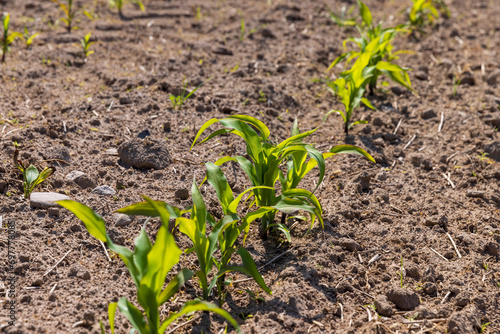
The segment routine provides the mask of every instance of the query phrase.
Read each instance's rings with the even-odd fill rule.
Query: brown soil
[[[122,262],[115,258],[109,263],[101,246],[72,214],[62,209],[32,209],[22,197],[20,175],[12,164],[13,140],[20,145],[22,159],[40,166],[52,164],[58,169],[41,191],[63,192],[101,212],[115,241],[131,248],[144,220],[138,219],[126,226],[117,226],[112,211],[141,200],[141,194],[182,207],[190,206],[190,200],[180,200],[182,189],[190,189],[193,176],[201,183],[205,163],[233,151],[243,155],[244,145],[234,137],[222,137],[188,151],[197,130],[208,119],[236,112],[260,118],[270,127],[273,140],[286,139],[296,115],[303,131],[320,125],[324,112],[340,106],[322,84],[310,79],[321,78],[330,62],[342,52],[342,40],[356,32],[339,28],[327,18],[328,6],[337,11],[356,2],[320,1],[147,1],[145,14],[127,5],[123,22],[99,0],[96,21],[90,21],[80,13],[76,24],[80,29],[66,34],[56,5],[47,1],[0,1],[1,11],[11,12],[13,29],[20,31],[26,23],[31,32],[42,32],[31,50],[25,50],[18,40],[0,69],[1,85],[0,215],[4,222],[15,222],[17,262],[15,266],[17,325],[1,329],[7,333],[99,333],[99,319],[107,320],[107,304],[123,296],[133,299],[135,288]],[[291,245],[274,236],[261,242],[255,225],[247,245],[259,266],[281,256],[263,268],[262,274],[274,295],[265,295],[253,281],[233,285],[223,307],[239,320],[244,333],[372,333],[475,332],[484,323],[488,333],[500,333],[500,166],[500,136],[494,127],[500,124],[500,59],[500,6],[493,0],[448,0],[452,16],[417,39],[399,36],[396,48],[414,50],[414,55],[401,55],[400,64],[412,68],[411,77],[417,95],[384,85],[371,99],[380,111],[359,110],[354,117],[368,119],[370,124],[355,127],[348,139],[343,136],[340,117],[331,117],[310,139],[322,152],[343,141],[364,147],[378,160],[374,165],[356,156],[338,156],[328,161],[326,178],[316,194],[324,207],[325,230],[317,226],[304,238],[308,225],[294,227]],[[130,168],[108,151],[148,129],[152,139],[167,147],[173,162],[161,170]],[[401,24],[408,1],[366,1],[377,20]],[[179,111],[173,111],[167,94],[188,79],[191,88],[213,76]],[[176,332],[220,333],[226,323],[216,316],[203,314]],[[7,308],[7,229],[2,224],[1,301]],[[200,295],[194,280],[161,313],[178,310],[182,302]],[[94,54],[84,64],[79,53],[79,39],[92,30]],[[237,190],[249,185],[238,166],[227,165],[224,172]],[[88,174],[83,187],[65,180],[65,175],[76,170]],[[108,197],[90,193],[94,185],[110,185],[118,194]],[[129,333],[123,315],[117,315],[118,333]],[[243,14],[248,34],[240,41],[240,10]],[[453,74],[462,71],[462,81],[453,95]],[[313,188],[317,173],[313,173],[300,185]],[[217,205],[211,189],[206,187],[207,203]],[[147,224],[148,234],[154,236],[159,221]],[[254,300],[244,289],[249,289],[265,300]],[[192,255],[182,258],[183,266],[194,262]],[[3,327],[8,321],[6,308],[0,317]],[[71,250],[53,271],[43,275]],[[403,289],[400,282],[401,262],[404,268]],[[202,19],[196,20],[196,7],[200,6]],[[461,256],[456,253],[448,235],[453,239]],[[442,131],[437,132],[443,116]]]

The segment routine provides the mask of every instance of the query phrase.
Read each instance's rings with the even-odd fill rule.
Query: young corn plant
[[[408,25],[413,33],[414,29],[415,30],[423,31],[423,27],[428,24],[433,25],[442,13],[446,17],[450,17],[450,13],[448,8],[446,4],[443,0],[413,0],[412,6],[409,10],[408,17]]]
[[[128,269],[130,275],[137,288],[137,301],[142,308],[142,311],[123,296],[117,303],[108,304],[108,314],[111,333],[115,333],[114,319],[117,308],[129,321],[138,334],[163,334],[169,325],[178,318],[183,315],[197,311],[207,311],[214,312],[222,316],[239,331],[238,323],[227,312],[213,304],[200,300],[187,301],[181,309],[165,318],[161,319],[159,308],[164,304],[178,291],[181,286],[193,276],[194,272],[184,268],[163,288],[166,277],[174,265],[178,263],[182,252],[176,244],[174,238],[168,230],[168,226],[170,215],[166,207],[144,196],[151,209],[157,216],[161,217],[162,224],[158,231],[153,245],[143,228],[135,241],[135,249],[132,250],[114,243],[106,232],[104,220],[90,208],[80,203],[69,200],[58,201],[57,203],[70,211],[83,222],[89,233],[101,242],[106,242],[108,248],[118,254]],[[104,334],[104,327],[101,322],[101,332]]]
[[[71,33],[71,30],[74,29],[73,24],[73,22],[77,12],[77,11],[78,10],[73,8],[73,0],[66,0],[66,4],[58,0],[50,0],[59,5],[65,16],[65,17],[61,18],[60,20],[64,22],[66,24],[66,28],[68,33]]]
[[[22,38],[22,34],[18,32],[10,32],[9,34],[10,18],[10,14],[8,13],[4,13],[2,17],[3,34],[1,40],[0,38],[0,42],[2,54],[1,62],[5,64],[5,61],[6,53],[10,51],[10,45],[14,42],[16,38]]]
[[[231,133],[241,137],[246,143],[246,149],[247,157],[241,156],[226,156],[216,161],[214,165],[221,165],[227,161],[236,161],[247,175],[254,188],[251,193],[255,196],[255,204],[259,207],[272,207],[276,209],[265,213],[261,219],[261,227],[260,232],[262,240],[267,238],[268,229],[272,227],[282,231],[287,230],[284,226],[275,224],[274,219],[278,210],[288,215],[297,211],[306,211],[311,215],[311,228],[317,218],[323,227],[322,207],[313,192],[303,189],[286,187],[281,194],[277,194],[275,187],[277,181],[283,182],[284,177],[280,172],[280,166],[297,152],[305,153],[306,157],[315,160],[320,170],[318,185],[322,182],[325,172],[324,156],[310,145],[302,143],[302,139],[312,135],[317,129],[294,135],[278,144],[274,145],[269,140],[270,132],[266,125],[259,120],[250,116],[236,115],[221,119],[212,119],[208,121],[201,127],[196,135],[191,148],[195,145],[202,134],[214,123],[222,123],[223,128],[212,133],[198,143],[200,144],[217,136]],[[292,159],[293,163],[292,169],[296,169],[302,179],[314,166],[308,169],[304,164],[310,164],[303,159],[296,161]],[[301,181],[294,180],[297,184]]]
[[[154,202],[159,206],[172,213],[180,232],[188,236],[193,246],[184,252],[189,253],[194,252],[197,256],[200,268],[194,273],[199,280],[204,300],[208,300],[214,287],[217,286],[220,306],[224,301],[224,277],[226,273],[233,271],[241,272],[253,278],[263,290],[271,294],[271,290],[267,287],[250,254],[242,247],[236,248],[234,244],[242,232],[248,233],[250,223],[263,215],[264,210],[245,216],[242,220],[235,212],[244,194],[253,189],[248,190],[238,197],[234,198],[227,182],[219,167],[207,164],[209,183],[215,186],[224,211],[223,217],[218,221],[207,211],[206,206],[197,185],[194,179],[191,191],[193,200],[193,205],[190,209],[181,211],[162,202]],[[159,212],[154,210],[150,202],[140,202],[119,210],[118,212],[131,215],[158,216]],[[243,266],[230,266],[229,263],[234,253],[238,254],[241,258]],[[212,231],[207,235],[207,224],[211,225]],[[216,258],[215,253],[219,250],[221,255],[220,259]],[[212,274],[214,264],[217,272]],[[187,213],[190,217],[184,217]]]
[[[31,165],[26,168],[24,164],[18,158],[19,151],[16,149],[14,156],[14,163],[19,170],[21,170],[23,177],[23,192],[25,198],[29,198],[35,187],[43,182],[55,172],[55,167],[46,167],[40,172],[35,166]]]
[[[323,121],[331,114],[334,113],[340,114],[344,123],[344,131],[347,136],[349,131],[354,125],[367,123],[367,120],[359,120],[351,123],[352,112],[362,103],[371,109],[375,109],[368,99],[363,97],[367,84],[371,79],[374,67],[363,67],[362,65],[354,71],[349,76],[341,77],[334,81],[327,82],[327,89],[335,95],[341,102],[344,106],[344,111],[338,110],[331,110],[325,115]]]
[[[32,44],[34,40],[40,33],[35,33],[31,35],[30,34],[26,26],[24,29],[23,35],[23,39],[25,43],[26,49],[30,49]]]
[[[129,2],[138,6],[139,6],[140,10],[144,12],[145,8],[143,4],[140,0],[109,0],[109,3],[112,8],[117,8],[120,19],[124,20],[126,18],[123,14],[123,6]]]
[[[92,50],[90,50],[90,46],[96,43],[94,42],[90,42],[91,33],[89,31],[89,33],[85,35],[85,37],[80,40],[82,48],[82,52],[84,60],[85,58],[86,60],[88,56],[94,53],[94,51]]]
[[[354,9],[352,5],[348,10],[346,6],[343,6],[341,10],[341,11],[340,15],[336,15],[333,11],[330,10],[330,16],[331,20],[341,27],[348,27],[355,26],[357,25],[356,18],[357,17],[350,16]]]
[[[392,42],[399,32],[404,31],[403,26],[383,29],[381,23],[375,26],[373,22],[371,13],[369,9],[365,4],[358,0],[358,4],[363,23],[356,26],[361,36],[357,38],[349,38],[343,41],[344,50],[348,50],[346,46],[348,42],[354,43],[359,49],[359,51],[349,51],[342,54],[333,61],[328,70],[332,69],[336,65],[341,62],[345,61],[348,66],[352,60],[359,59],[363,54],[363,59],[357,64],[353,65],[353,68],[360,66],[360,63],[367,64],[363,66],[375,67],[368,85],[370,94],[373,94],[377,86],[378,78],[383,74],[395,82],[413,91],[408,73],[410,69],[402,67],[393,62],[399,58],[399,54],[412,52],[404,50],[393,52]],[[344,71],[341,76],[349,75],[350,71]]]
[[[187,89],[188,83],[187,81],[183,80],[183,86],[182,93],[179,95],[169,94],[169,98],[172,104],[173,109],[175,109],[180,110],[185,102],[201,87],[207,82],[213,78],[211,76],[210,78],[203,82],[194,89],[192,91],[188,91]]]

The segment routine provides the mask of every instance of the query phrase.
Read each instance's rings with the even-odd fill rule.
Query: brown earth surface
[[[190,205],[189,191],[194,175],[200,184],[205,168],[203,164],[233,152],[243,156],[245,145],[236,137],[220,137],[189,150],[196,131],[208,119],[237,113],[258,117],[270,127],[272,140],[284,140],[297,116],[302,132],[321,125],[325,112],[342,107],[317,79],[324,77],[326,68],[342,51],[342,40],[357,33],[337,26],[327,17],[330,8],[339,13],[341,7],[355,5],[355,1],[158,1],[145,1],[146,12],[126,5],[124,21],[102,1],[77,1],[77,5],[96,12],[97,20],[91,21],[80,12],[77,16],[78,29],[66,34],[57,5],[48,1],[0,1],[0,10],[12,13],[12,29],[42,32],[29,51],[17,40],[0,69],[0,215],[2,219],[0,289],[2,331],[6,333],[99,333],[99,319],[107,323],[107,304],[124,296],[134,301],[135,287],[123,263],[116,257],[109,262],[100,243],[89,235],[80,221],[64,209],[34,209],[22,197],[22,180],[12,161],[15,141],[20,145],[20,158],[38,166],[54,165],[58,170],[39,190],[63,193],[101,213],[114,240],[131,248],[145,220],[139,217],[128,223],[112,211],[141,200],[141,194],[184,208]],[[268,296],[252,280],[232,285],[224,306],[240,323],[244,333],[474,333],[487,323],[486,333],[500,333],[500,132],[500,7],[496,0],[448,0],[451,15],[416,39],[402,34],[395,41],[396,48],[416,51],[402,56],[398,63],[413,69],[410,75],[417,95],[388,83],[369,98],[379,111],[360,108],[353,117],[370,121],[355,127],[349,137],[344,136],[340,117],[331,116],[310,139],[322,152],[341,142],[362,146],[375,157],[377,165],[356,156],[340,155],[328,160],[326,177],[316,193],[324,208],[325,228],[316,225],[306,237],[307,224],[296,224],[292,230],[292,243],[285,243],[277,234],[262,242],[255,224],[246,243],[273,294]],[[7,279],[12,276],[8,271],[6,222],[16,222],[16,326],[5,326],[8,321]],[[147,130],[151,134],[134,145],[154,144],[158,149],[158,159],[146,159],[144,169],[131,168],[117,156],[117,148]],[[366,1],[376,19],[392,25],[404,22],[409,1]],[[213,314],[196,314],[191,322],[174,332],[222,333],[227,323]],[[188,80],[191,89],[213,76],[180,110],[173,110],[168,96]],[[178,310],[183,302],[201,295],[193,280],[160,313]],[[239,166],[226,164],[224,172],[236,193],[250,185]],[[78,40],[91,31],[95,52],[83,63]],[[202,189],[213,214],[219,213],[213,190],[208,186]],[[108,197],[91,192],[93,187],[108,185],[117,193]],[[128,333],[130,328],[124,316],[117,315],[118,333]],[[318,173],[312,173],[301,184],[302,188],[313,189]],[[150,237],[155,235],[160,222],[154,219],[145,226]],[[182,255],[182,266],[194,266],[194,254]],[[65,175],[77,170],[87,174],[70,182]],[[240,21],[243,16],[247,33],[240,39]],[[186,237],[178,236],[180,246],[189,247]],[[460,74],[462,81],[454,87],[453,74]],[[202,18],[195,16],[199,6]]]

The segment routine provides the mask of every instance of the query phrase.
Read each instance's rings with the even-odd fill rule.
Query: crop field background
[[[437,6],[408,26],[412,0],[329,1],[325,0],[145,0],[141,5],[125,1],[121,14],[105,0],[74,0],[70,11],[67,0],[0,0],[0,12],[10,14],[9,34],[1,38],[4,62],[0,64],[0,333],[112,333],[132,333],[134,325],[124,310],[123,296],[136,307],[150,327],[138,333],[237,333],[263,333],[500,333],[500,9],[498,0],[415,1]],[[355,42],[343,41],[373,32],[381,21],[381,29],[396,27],[388,54],[356,68],[362,53],[350,59],[336,59],[346,52],[360,50]],[[39,193],[51,192],[85,205],[98,214],[83,222],[67,209],[74,202],[46,203]],[[301,153],[317,165],[298,184],[286,183],[287,166],[297,166]],[[243,168],[245,158],[257,171],[269,167],[272,183],[258,182]],[[30,164],[47,171],[33,185],[31,201],[21,169],[30,181]],[[136,274],[130,274],[119,244],[135,251]],[[199,312],[168,318],[194,304],[228,312]],[[352,145],[373,162],[359,154],[327,154],[337,145]],[[161,287],[186,277],[164,301],[160,297]],[[114,211],[141,202],[141,214],[131,215]],[[258,186],[247,193],[256,197],[229,206],[245,189]],[[158,285],[145,292],[135,286],[149,279]],[[115,319],[111,325],[108,304],[118,302]],[[154,329],[153,321],[173,320],[166,328]],[[219,119],[197,138],[202,125],[214,118]],[[282,142],[299,133],[305,136],[279,148]],[[10,305],[15,305],[15,325],[9,325]],[[357,104],[346,104],[342,94],[352,94]],[[240,157],[220,163],[220,169],[213,164],[225,156]],[[272,166],[270,151],[283,161]],[[200,141],[212,132],[225,128],[210,140]],[[206,255],[207,244],[214,245],[213,254]],[[256,162],[268,153],[267,165]],[[10,259],[9,247],[15,247],[15,257]],[[251,142],[249,132],[260,136]]]

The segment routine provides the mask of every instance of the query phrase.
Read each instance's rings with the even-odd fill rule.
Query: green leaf
[[[38,177],[39,176],[39,172],[38,170],[35,166],[31,165],[26,169],[26,182],[28,186],[28,188],[31,188],[31,186]]]
[[[152,248],[152,244],[146,233],[145,229],[141,229],[139,236],[135,240],[135,247],[133,259],[134,259],[134,263],[140,274],[140,279],[145,275],[148,268],[148,255]]]
[[[111,334],[114,334],[114,327],[116,310],[118,306],[118,304],[116,303],[110,303],[108,306],[108,315]]]
[[[90,208],[83,204],[70,200],[63,200],[55,202],[58,204],[72,212],[78,218],[83,222],[85,226],[89,233],[97,239],[101,241],[106,242],[107,238],[105,227],[105,223],[101,216],[96,213]]]
[[[213,118],[203,124],[201,128],[198,131],[196,135],[190,148],[191,151],[198,139],[208,127],[209,127],[213,124],[219,122],[219,120],[215,118]]]
[[[125,315],[134,328],[138,331],[139,334],[146,334],[150,333],[149,327],[146,322],[140,310],[132,304],[123,296],[118,302],[118,307],[121,313]]]
[[[202,196],[196,183],[195,177],[193,177],[193,182],[191,190],[191,193],[193,201],[193,215],[197,218],[195,219],[196,223],[197,229],[200,233],[204,235],[206,230],[206,226],[207,212],[205,204]],[[193,219],[195,217],[190,217]]]
[[[161,306],[166,302],[179,290],[182,285],[190,279],[194,274],[194,272],[186,268],[183,268],[169,283],[165,289],[161,293],[158,299],[158,305]]]
[[[335,154],[344,153],[353,154],[357,154],[363,156],[370,161],[374,162],[375,163],[376,162],[372,156],[362,148],[352,145],[338,145],[334,147],[333,147],[328,151]]]
[[[238,324],[234,318],[226,311],[214,305],[214,304],[199,300],[195,300],[186,303],[179,312],[170,315],[162,324],[159,330],[159,334],[163,334],[168,326],[181,316],[187,314],[197,311],[204,311],[217,313],[223,317],[234,326],[239,334],[241,332]]]
[[[261,121],[256,118],[250,116],[242,115],[233,115],[228,117],[228,118],[237,119],[250,124],[256,128],[260,133],[260,136],[261,134],[263,140],[267,140],[270,135],[270,132],[267,126]]]
[[[117,213],[121,213],[129,215],[141,215],[149,217],[159,217],[158,211],[152,206],[148,202],[144,201],[145,202],[139,202],[115,211]],[[157,204],[165,206],[171,218],[173,219],[177,218],[181,216],[181,211],[176,207],[171,206],[162,201],[155,201]]]
[[[222,206],[224,214],[230,214],[228,207],[233,202],[234,198],[233,193],[229,185],[225,176],[220,168],[216,165],[211,162],[206,163],[207,175],[207,179],[209,183],[213,186],[216,191],[218,199]]]
[[[368,26],[371,26],[372,24],[372,17],[371,13],[369,9],[362,1],[358,0],[358,5],[360,10],[360,14],[364,23]]]
[[[362,97],[361,102],[369,108],[373,110],[377,110],[378,109],[374,107],[368,99],[364,98],[363,99]]]

